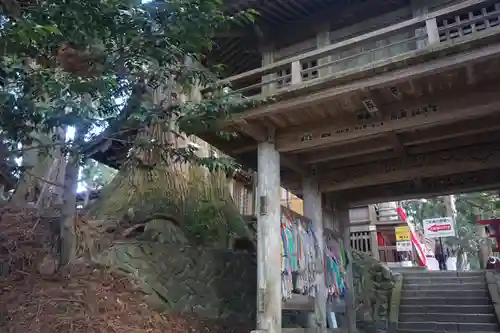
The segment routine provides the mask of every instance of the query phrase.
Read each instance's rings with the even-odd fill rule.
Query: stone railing
[[[391,304],[391,295],[397,280],[397,275],[390,270],[386,265],[360,252],[353,251],[353,270],[355,291],[355,295],[357,310],[357,321],[365,326],[373,326],[379,328],[387,327],[389,323],[389,315]]]
[[[423,56],[428,52],[443,51],[449,48],[456,47],[461,43],[483,39],[500,33],[500,2],[490,0],[467,0],[445,8],[361,35],[357,36],[308,52],[295,56],[246,72],[225,79],[221,83],[230,83],[235,91],[248,97],[252,96],[261,97],[294,90],[345,78],[359,73],[364,70],[375,72],[387,70],[389,65],[396,66],[407,63],[411,58]]]
[[[494,306],[495,313],[497,317],[497,320],[500,320],[500,272],[496,271],[486,271],[485,275],[489,293],[490,294],[490,298]]]

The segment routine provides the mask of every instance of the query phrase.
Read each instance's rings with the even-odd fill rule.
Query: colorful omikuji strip
[[[328,293],[328,297],[332,299],[339,297],[343,297],[345,292],[346,288],[344,280],[344,275],[343,256],[341,255],[337,257],[330,252],[327,248],[325,251],[325,258],[324,262],[325,266],[325,281]]]
[[[284,299],[292,297],[292,293],[306,294],[315,297],[317,289],[315,272],[319,257],[316,238],[313,231],[310,222],[306,227],[301,220],[294,220],[290,217],[282,215],[281,220],[282,272],[282,294]],[[324,271],[329,296],[336,297],[343,295],[345,288],[343,277],[343,260],[340,249],[336,254],[325,247]]]

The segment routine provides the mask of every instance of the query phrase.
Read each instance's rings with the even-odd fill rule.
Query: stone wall
[[[255,256],[247,253],[223,250],[189,247],[191,246],[169,245],[145,242],[116,244],[99,256],[98,261],[110,267],[116,267],[134,276],[147,294],[148,302],[154,305],[161,311],[186,313],[194,312],[202,316],[210,318],[222,318],[237,322],[254,323],[256,307],[256,265]]]
[[[228,250],[202,248],[179,244],[161,244],[153,242],[135,241],[115,243],[93,259],[104,265],[122,270],[133,276],[147,295],[147,301],[161,311],[187,313],[193,312],[208,318],[221,318],[236,322],[255,324],[257,275],[256,258],[253,254]],[[372,323],[377,325],[386,323],[389,315],[390,296],[394,285],[395,277],[387,266],[361,253],[355,252],[353,256],[353,268],[356,298],[358,311],[358,322]],[[307,319],[304,314],[290,313],[284,311],[283,320],[289,327],[294,327]]]

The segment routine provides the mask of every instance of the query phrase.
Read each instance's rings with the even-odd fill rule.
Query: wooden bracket
[[[267,136],[266,141],[270,143],[274,143],[275,141],[276,128],[272,126],[267,126]]]
[[[318,172],[317,166],[316,165],[312,165],[310,170],[311,176],[317,176]]]

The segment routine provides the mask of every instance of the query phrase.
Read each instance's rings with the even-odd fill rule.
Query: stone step
[[[478,283],[438,283],[421,284],[419,283],[404,283],[402,289],[404,291],[409,290],[407,291],[414,290],[430,290],[428,291],[434,290],[438,291],[445,290],[443,291],[464,290],[485,290],[487,287],[485,282]]]
[[[400,322],[440,322],[449,323],[475,323],[496,324],[497,322],[496,316],[493,314],[476,314],[454,313],[407,313],[401,314],[400,312],[399,319]]]
[[[317,329],[315,328],[282,328],[282,333],[317,333]],[[342,331],[339,327],[338,329],[327,329],[326,333],[342,333]],[[253,330],[255,331],[251,331],[251,333],[268,333],[267,331]]]
[[[485,271],[470,271],[466,272],[444,271],[414,271],[412,272],[406,272],[402,273],[404,277],[426,277],[433,278],[442,277],[440,278],[447,277],[453,278],[460,277],[458,278],[465,277],[474,277],[485,276]]]
[[[399,314],[412,313],[437,313],[474,314],[494,314],[494,307],[491,305],[466,305],[454,304],[452,305],[404,305],[400,306]]]
[[[490,305],[490,301],[488,297],[482,297],[478,296],[474,297],[452,297],[444,298],[440,295],[435,294],[430,297],[421,297],[423,296],[415,297],[401,297],[401,306],[410,305],[437,305],[435,306],[444,305]]]
[[[416,332],[432,331],[433,332],[439,331],[468,333],[475,332],[498,332],[498,325],[495,323],[458,323],[432,322],[398,322],[398,330],[412,330]]]
[[[404,290],[403,288],[401,298],[403,299],[407,297],[434,297],[447,298],[460,297],[464,298],[471,297],[487,297],[490,295],[486,289],[472,290],[462,290],[458,289],[454,290],[429,290],[425,289],[413,290]]]
[[[428,277],[424,276],[420,277],[421,276],[415,277],[409,277],[403,276],[403,284],[431,284],[454,283],[458,284],[477,283],[485,283],[485,276],[458,277]]]
[[[402,274],[411,273],[418,273],[427,272],[429,271],[425,268],[421,267],[389,267],[393,272]]]
[[[410,330],[402,330],[388,331],[391,333],[439,333],[499,333],[499,331],[460,331],[438,330],[439,331],[433,330],[421,330],[423,329],[414,330],[408,329]]]

